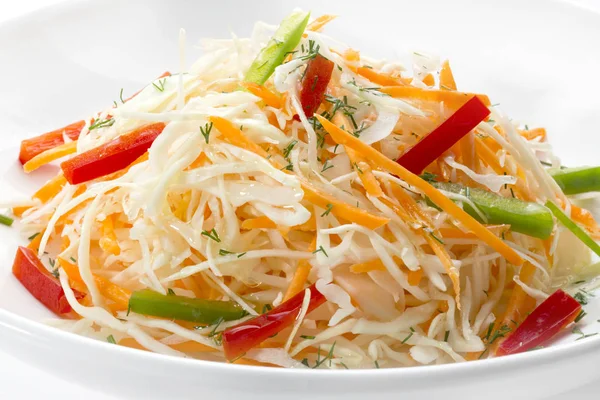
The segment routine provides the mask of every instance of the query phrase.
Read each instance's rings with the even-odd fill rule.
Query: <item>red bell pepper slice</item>
[[[226,359],[230,361],[234,360],[240,357],[248,351],[279,332],[293,324],[301,309],[305,294],[305,290],[301,292],[275,308],[266,313],[227,329],[222,334],[222,342]],[[325,298],[316,288],[314,284],[309,287],[310,291],[310,301],[307,312],[308,313],[312,311],[325,302]]]
[[[31,159],[41,153],[48,150],[64,144],[63,132],[72,140],[77,140],[81,131],[85,124],[85,121],[81,120],[59,129],[49,132],[43,134],[34,138],[26,139],[21,142],[19,157],[20,162],[24,164]]]
[[[37,155],[43,152],[64,144],[63,132],[72,140],[77,140],[82,130],[85,125],[85,121],[81,120],[59,129],[28,139],[23,140],[21,143],[19,158],[20,161],[23,165]],[[167,71],[157,78],[158,79],[172,75]],[[141,90],[123,101],[127,102],[136,96]]]
[[[57,314],[67,314],[72,311],[61,285],[57,278],[50,274],[43,265],[33,250],[23,247],[19,247],[16,254],[12,270],[13,274],[30,293],[50,310]],[[78,291],[74,290],[75,297],[78,299],[84,298],[84,294]]]
[[[420,174],[425,168],[439,157],[473,129],[491,113],[485,105],[478,97],[474,96],[438,127],[426,136],[397,160],[398,163],[410,171],[416,174]]]
[[[331,77],[334,66],[334,63],[318,53],[314,58],[309,61],[307,65],[300,92],[300,101],[304,112],[308,118],[312,117],[324,99],[325,92]]]
[[[161,122],[141,127],[129,133],[123,135],[109,142],[85,152],[63,162],[61,166],[64,175],[68,182],[72,184],[77,184],[85,182],[107,175],[125,168],[146,152],[158,136],[163,131],[165,124]]]
[[[575,320],[581,310],[581,306],[579,302],[569,295],[560,289],[558,289],[535,309],[518,327],[515,331],[502,342],[496,351],[496,355],[500,356],[514,354],[526,351],[536,347],[549,340],[559,332],[563,328]]]

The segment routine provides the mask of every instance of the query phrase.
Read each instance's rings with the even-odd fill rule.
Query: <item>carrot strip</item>
[[[388,218],[377,216],[361,209],[347,204],[327,194],[320,192],[307,183],[302,183],[302,187],[304,192],[304,199],[311,203],[324,209],[331,208],[331,213],[340,218],[350,222],[353,222],[371,229],[376,229],[387,224],[389,222]]]
[[[76,153],[77,149],[77,141],[72,141],[47,150],[35,156],[28,161],[23,165],[23,168],[26,173],[29,173],[51,162],[71,154]]]
[[[34,199],[38,199],[42,204],[45,203],[57,195],[62,189],[66,183],[66,179],[62,173],[59,173],[58,175],[47,182],[39,189],[34,194],[32,197]],[[13,213],[17,216],[21,216],[29,207],[13,207]]]
[[[307,25],[306,30],[311,31],[317,32],[321,30],[325,25],[337,18],[337,15],[326,14],[317,18]]]
[[[423,229],[417,230],[427,242],[443,264],[445,269],[453,284],[456,296],[457,305],[460,310],[460,280],[458,271],[452,262],[450,256],[441,242],[441,234],[436,229],[434,232],[432,222],[428,216],[421,210],[415,200],[404,191],[399,185],[392,184],[392,192],[397,198],[401,205],[413,218],[428,228],[428,233]]]
[[[476,151],[480,159],[489,166],[489,167],[493,169],[495,173],[499,175],[503,175],[506,171],[500,164],[498,160],[498,156],[478,137],[474,137],[474,143]]]
[[[99,276],[94,275],[94,280],[100,292],[107,298],[111,300],[115,303],[116,309],[121,310],[128,310],[129,299],[131,292],[113,283],[107,279]],[[74,264],[67,261],[59,257],[58,260],[61,266],[65,271],[71,280],[79,283],[84,284],[83,280],[79,272],[79,268]]]
[[[304,192],[304,199],[309,202],[324,209],[331,208],[331,212],[337,217],[341,218],[347,221],[353,222],[371,229],[375,229],[388,223],[390,219],[374,215],[357,207],[352,206],[340,201],[332,196],[321,192],[317,189],[307,182],[301,180],[301,185]],[[229,121],[221,117],[211,116],[210,120],[228,142],[238,147],[243,148],[267,159],[266,151],[246,137],[241,130],[236,127]],[[268,160],[278,168],[282,167],[271,159]]]
[[[429,86],[433,86],[435,83],[435,81],[433,75],[430,73],[425,76],[422,81],[425,85]]]
[[[600,239],[600,228],[597,223],[592,214],[587,210],[573,204],[571,204],[571,218],[576,222],[580,223],[588,232],[594,239]]]
[[[308,232],[311,232],[316,230],[316,219],[313,213],[311,216],[308,221],[302,224],[298,225],[292,227],[293,230]]]
[[[498,329],[505,324],[513,330],[519,325],[536,306],[536,301],[523,290],[520,285],[515,285],[512,292],[506,309],[502,318],[495,325],[494,329]],[[530,285],[537,269],[531,263],[525,262],[522,266],[519,274],[519,278],[524,284]],[[503,341],[501,340],[495,344],[498,345]]]
[[[355,264],[350,267],[350,271],[354,273],[365,273],[373,271],[386,271],[386,268],[383,263],[380,259],[376,259],[365,262]]]
[[[424,101],[443,102],[448,106],[452,108],[457,108],[461,106],[474,96],[477,96],[486,106],[490,107],[490,100],[486,95],[469,93],[458,92],[443,90],[424,89],[408,86],[390,86],[386,87],[382,87],[380,91],[396,98],[405,98]]]
[[[359,179],[360,179],[365,189],[368,194],[375,197],[379,197],[383,196],[383,192],[381,188],[379,183],[373,174],[370,165],[366,161],[361,155],[350,148],[346,147],[345,150],[352,164],[354,169],[357,171]]]
[[[440,228],[439,231],[440,235],[444,238],[451,239],[477,239],[477,236],[471,232],[465,232],[457,228]],[[485,227],[494,232],[500,235],[504,231],[508,231],[509,225],[489,225]]]
[[[277,228],[277,224],[265,216],[260,216],[260,217],[249,219],[244,220],[241,225],[241,229],[245,230],[258,229],[273,229]]]
[[[102,224],[102,236],[99,241],[99,245],[104,251],[109,253],[113,255],[120,255],[121,250],[118,244],[116,236],[114,230],[114,226],[113,219],[112,215],[107,215]]]
[[[357,274],[360,273],[366,273],[374,271],[385,271],[386,269],[383,263],[380,259],[374,259],[369,261],[362,263],[355,264],[350,267],[350,271]],[[401,259],[397,257],[393,257],[394,261],[398,264],[403,272],[407,274],[407,278],[408,282],[411,286],[417,286],[420,282],[423,276],[423,271],[420,269],[413,271],[405,267]]]
[[[301,259],[298,263],[296,270],[288,288],[286,292],[283,300],[284,302],[288,300],[303,290],[309,274],[311,269],[310,263],[305,259]],[[316,248],[316,235],[309,246],[308,251],[314,252]]]
[[[522,265],[523,259],[510,247],[440,192],[428,183],[376,150],[345,131],[334,125],[329,121],[319,115],[316,116],[325,129],[337,143],[351,148],[360,153],[374,166],[382,168],[395,175],[406,182],[422,191],[424,195],[430,198],[435,204],[453,217],[490,246],[505,257],[508,261],[514,265]]]
[[[37,254],[42,237],[43,237],[44,231],[42,231],[35,236],[27,246],[27,248],[31,249],[32,250]]]
[[[393,77],[393,76],[376,71],[371,68],[364,67],[356,68],[356,73],[362,76],[372,82],[379,85],[384,86],[392,86],[392,87],[405,85],[406,83],[402,79]]]
[[[457,89],[453,74],[447,59],[442,65],[439,78],[440,82],[440,88],[443,90],[451,90],[456,91]]]
[[[277,95],[264,86],[251,82],[243,82],[241,85],[253,94],[260,98],[269,106],[276,108],[281,108],[282,104],[280,96]]]
[[[208,160],[209,160],[207,154],[203,152],[185,169],[188,170],[192,170],[204,165]]]
[[[533,128],[535,129],[525,130],[518,130],[518,133],[524,138],[528,140],[532,140],[538,138],[538,137],[542,139],[542,141],[546,141],[547,134],[545,128]]]

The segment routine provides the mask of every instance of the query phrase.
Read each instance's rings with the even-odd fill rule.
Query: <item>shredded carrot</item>
[[[600,239],[600,228],[595,220],[593,215],[587,210],[573,204],[571,204],[571,218],[576,222],[582,225],[594,239]]]
[[[423,79],[422,82],[426,85],[431,87],[432,86],[436,83],[435,82],[433,75],[430,73],[431,74],[427,74]]]
[[[387,218],[374,215],[357,207],[352,206],[340,201],[332,196],[321,192],[309,183],[301,180],[305,200],[324,209],[331,208],[331,213],[338,217],[348,221],[353,222],[371,229],[375,229],[384,225],[390,221]],[[211,116],[210,120],[229,143],[252,152],[267,159],[267,154],[265,150],[255,143],[251,141],[245,136],[241,130],[236,127],[229,121],[221,117]],[[270,158],[269,161],[278,168],[282,167]]]
[[[113,216],[108,214],[102,223],[102,236],[99,241],[99,245],[104,251],[109,253],[113,255],[119,255],[121,251],[114,230]]]
[[[311,232],[316,230],[316,219],[314,214],[311,214],[311,217],[305,223],[298,225],[292,227],[293,230],[307,232]]]
[[[345,59],[351,62],[360,61],[360,52],[356,50],[349,48],[343,53]]]
[[[191,341],[187,341],[182,343],[170,345],[172,349],[179,351],[188,353],[213,352],[219,351],[218,350],[200,343]],[[118,343],[119,345],[140,350],[147,351],[148,350],[131,337],[121,339]]]
[[[418,221],[414,219],[412,215],[408,215],[410,214],[402,207],[396,204],[385,198],[380,198],[379,200],[383,202],[386,206],[390,208],[405,222],[410,225],[413,225],[418,224]]]
[[[209,160],[206,154],[207,153],[202,152],[186,169],[186,170],[190,170],[195,169],[204,165]]]
[[[402,80],[402,79],[394,77],[390,75],[375,71],[374,69],[365,67],[356,68],[356,73],[362,76],[372,82],[379,85],[384,86],[401,86],[407,83]]]
[[[350,271],[354,273],[365,273],[373,271],[385,271],[386,269],[383,263],[380,259],[375,259],[366,262],[355,264],[350,267]]]
[[[274,93],[264,86],[251,82],[243,82],[242,85],[244,87],[253,94],[262,99],[265,103],[267,105],[274,108],[281,108],[282,104],[280,96]]]
[[[440,82],[440,88],[443,90],[452,90],[456,92],[457,88],[452,71],[449,64],[449,60],[445,60],[442,65],[439,78]]]
[[[389,159],[381,153],[371,147],[319,115],[316,116],[318,120],[337,143],[349,147],[362,154],[372,166],[382,168],[395,175],[409,184],[422,191],[424,195],[430,198],[433,203],[449,214],[484,241],[491,247],[501,254],[511,263],[515,265],[521,265],[524,261],[514,250],[440,192],[423,179],[407,170],[403,167],[394,161]]]
[[[185,288],[192,291],[197,298],[202,298],[203,294],[202,290],[195,280],[191,277],[188,277],[181,279],[182,283],[183,283]]]
[[[115,303],[116,309],[121,310],[127,310],[131,293],[129,290],[122,288],[105,278],[95,275],[94,276],[94,280],[100,292],[107,298]],[[65,271],[70,279],[74,281],[82,284],[84,283],[79,272],[79,268],[74,264],[67,261],[59,257],[58,260],[61,266]]]
[[[28,245],[27,247],[37,253],[39,248],[40,243],[44,233],[44,231],[42,231],[35,236]]]
[[[77,141],[71,141],[45,151],[37,155],[28,161],[23,165],[23,168],[26,173],[29,173],[51,162],[71,154],[76,153],[77,149]]]
[[[283,301],[287,301],[302,290],[308,278],[311,268],[310,263],[305,259],[301,259],[298,263],[296,270],[288,288],[285,294]],[[314,252],[316,248],[316,235],[309,246],[308,251]]]
[[[365,189],[368,194],[375,197],[379,197],[383,196],[383,192],[381,188],[379,183],[373,174],[370,166],[362,156],[358,153],[351,149],[346,147],[345,150],[349,158],[351,163],[358,174],[358,176],[362,183]]]
[[[465,232],[457,228],[450,227],[452,228],[440,228],[439,232],[443,238],[452,239],[477,239],[476,235],[470,232]],[[509,225],[489,225],[485,227],[495,233],[499,235],[503,232],[508,231]]]
[[[545,128],[533,128],[535,129],[525,130],[518,130],[518,133],[524,138],[528,140],[532,140],[537,138],[541,138],[542,142],[546,140],[547,134]]]
[[[337,18],[337,15],[326,14],[317,18],[307,25],[306,30],[311,31],[317,32],[321,30],[325,25]]]
[[[460,150],[460,156],[462,163],[470,169],[474,171],[476,164],[475,159],[475,149],[474,142],[475,136],[473,132],[468,132],[464,137],[459,140],[458,147]]]
[[[487,106],[490,106],[490,100],[486,95],[451,91],[444,90],[424,89],[408,86],[389,86],[387,87],[382,87],[380,91],[396,98],[404,98],[425,101],[442,102],[449,107],[454,108],[459,108],[468,101],[471,97],[476,96]]]
[[[260,216],[260,217],[249,219],[244,220],[241,225],[241,229],[245,230],[258,229],[273,229],[277,228],[277,224],[265,216]]]
[[[491,150],[483,140],[478,137],[474,137],[475,148],[480,159],[491,168],[493,169],[496,174],[500,175],[504,175],[506,172],[504,168],[500,164],[498,160],[498,156]]]
[[[181,343],[170,345],[171,348],[178,351],[186,353],[200,353],[215,352],[219,351],[219,350],[194,341],[189,341]]]
[[[374,271],[385,271],[386,267],[380,259],[374,259],[369,261],[352,265],[350,268],[350,271],[357,274],[362,273],[366,273]],[[412,286],[417,286],[420,282],[423,276],[423,271],[420,269],[413,271],[407,268],[404,264],[401,259],[397,257],[393,257],[394,260],[403,272],[407,274],[407,279],[408,283]]]
[[[507,307],[502,318],[494,324],[494,331],[505,325],[513,330],[519,325],[536,306],[536,301],[523,290],[520,285],[515,285],[510,296]],[[520,280],[527,285],[530,285],[537,269],[530,262],[525,262],[522,266],[518,276]],[[497,347],[503,340],[500,340],[495,343]]]
[[[340,218],[350,222],[353,222],[371,229],[375,229],[385,225],[389,222],[389,219],[384,217],[378,216],[370,213],[357,207],[352,206],[340,201],[333,196],[320,192],[307,183],[303,183],[302,186],[304,193],[304,199],[313,204],[325,209],[331,208],[331,213]]]
[[[458,271],[452,262],[450,256],[441,242],[442,236],[439,231],[433,229],[433,224],[429,217],[423,212],[414,199],[405,192],[403,188],[396,184],[391,184],[392,192],[396,197],[402,208],[416,220],[426,227],[427,231],[423,228],[416,230],[427,242],[443,264],[445,269],[453,284],[456,296],[457,306],[460,310],[460,279]]]
[[[66,179],[62,173],[59,173],[58,175],[47,182],[32,196],[33,199],[37,199],[43,204],[56,196],[62,189],[67,182]],[[17,216],[21,216],[29,207],[13,207],[13,213]]]

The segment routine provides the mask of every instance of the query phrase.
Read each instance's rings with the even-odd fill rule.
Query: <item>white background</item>
[[[116,398],[93,392],[84,388],[77,386],[76,382],[68,382],[33,368],[10,356],[0,353],[0,399],[36,399],[40,398],[49,399],[59,398],[66,399],[107,400]],[[50,6],[61,0],[0,0],[0,24],[4,21],[46,6]],[[600,388],[600,381],[599,383],[581,388],[574,392],[557,396],[548,400],[561,400],[575,398],[597,398]],[[580,4],[586,7],[600,12],[600,0],[573,0],[570,2]],[[2,60],[2,62],[10,62],[10,60]]]

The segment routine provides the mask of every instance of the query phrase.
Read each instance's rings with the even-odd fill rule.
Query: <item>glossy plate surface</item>
[[[598,164],[600,143],[597,126],[600,93],[600,47],[591,45],[600,38],[600,15],[563,3],[538,0],[477,1],[460,0],[386,1],[244,1],[222,0],[214,3],[182,1],[107,1],[70,2],[0,25],[0,77],[0,121],[3,133],[0,145],[0,202],[31,194],[37,186],[56,172],[51,167],[26,177],[16,159],[20,139],[56,128],[85,116],[118,98],[120,87],[130,94],[165,70],[177,71],[177,37],[180,26],[187,30],[189,63],[200,54],[192,45],[201,37],[228,38],[230,29],[240,36],[248,36],[256,19],[275,23],[298,4],[316,14],[333,13],[341,16],[326,29],[329,34],[372,56],[405,59],[410,51],[424,51],[450,58],[460,90],[485,92],[513,118],[533,126],[546,126],[552,143],[566,165]],[[391,370],[349,371],[299,371],[237,366],[166,357],[119,347],[62,332],[36,322],[51,315],[28,294],[9,273],[16,246],[21,241],[14,229],[0,228],[0,348],[38,367],[101,391],[136,398],[189,398],[217,395],[222,398],[267,399],[330,399],[337,396],[355,400],[378,395],[378,399],[419,398],[463,399],[481,395],[487,399],[533,399],[569,390],[599,377],[600,336],[574,342],[576,336],[567,333],[551,348],[500,359],[454,365]],[[587,333],[599,331],[600,305],[596,297],[587,306],[589,324],[582,328]]]

